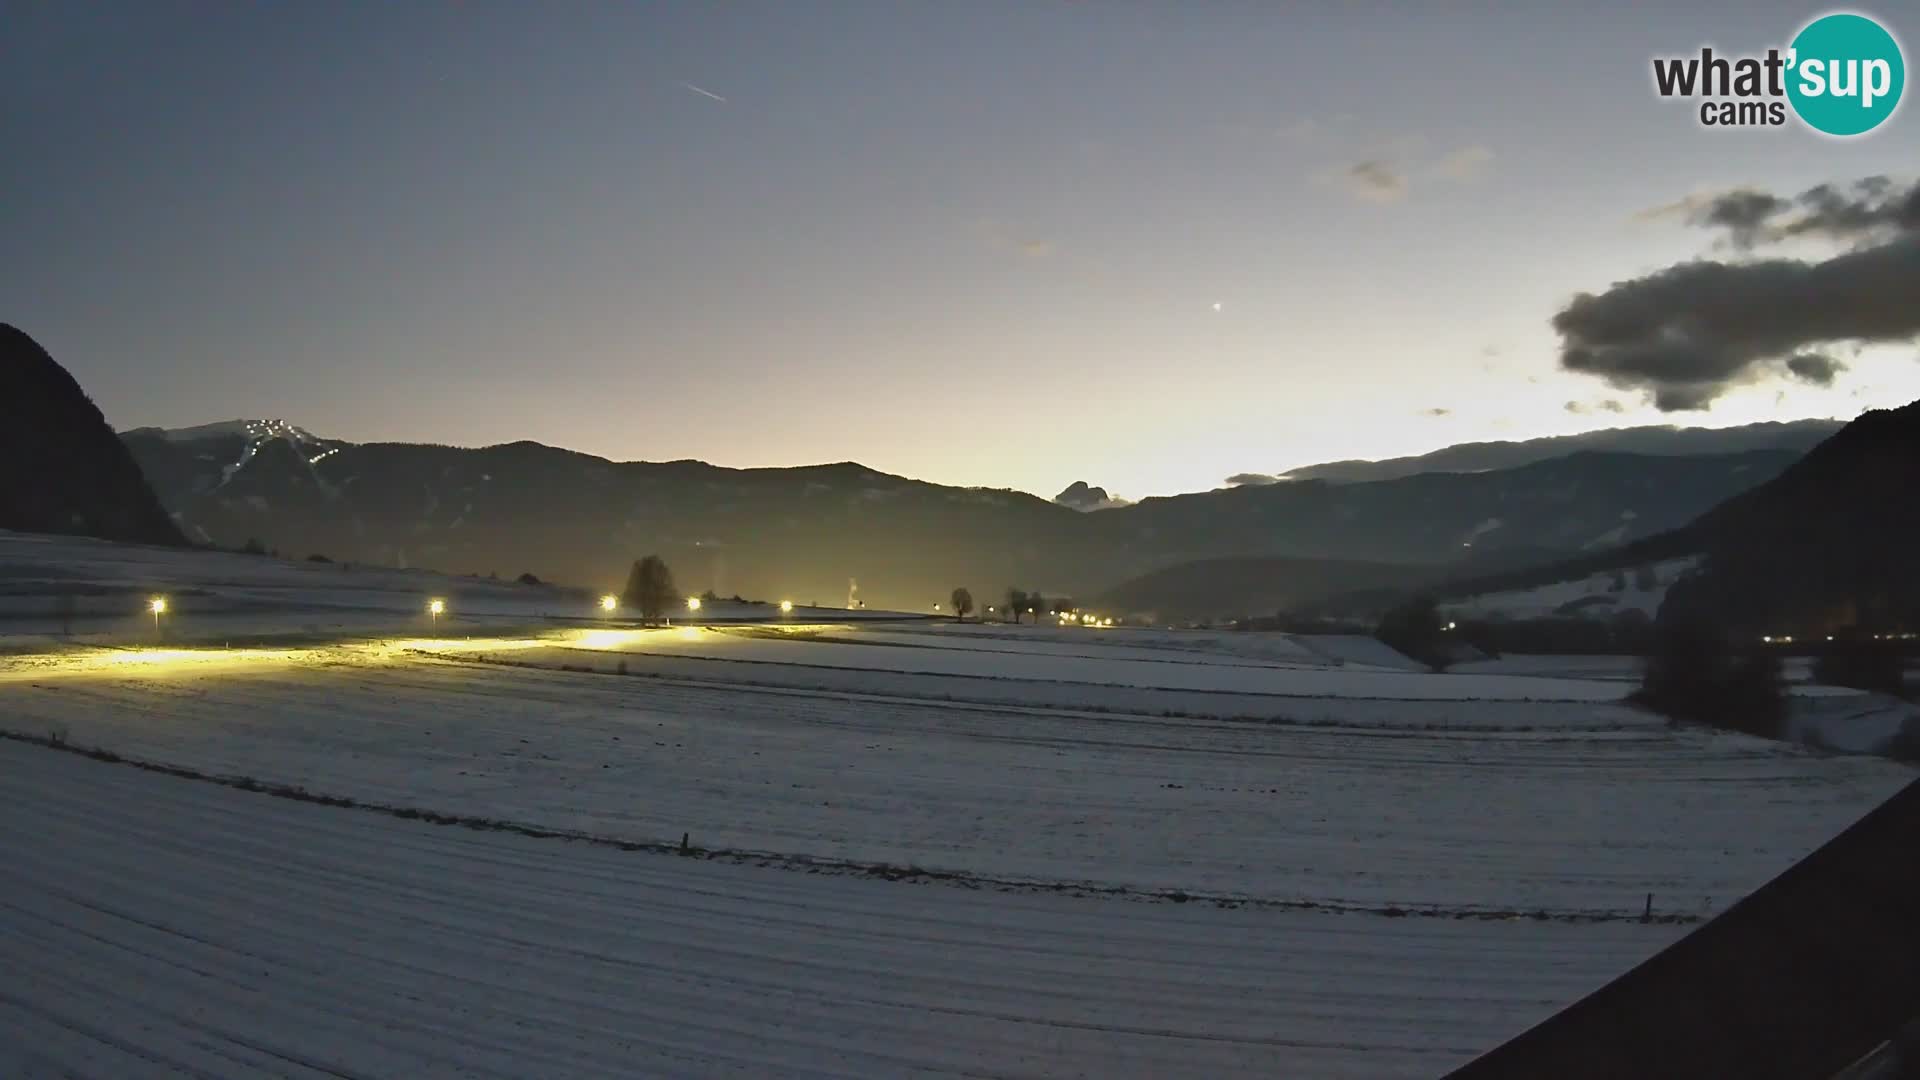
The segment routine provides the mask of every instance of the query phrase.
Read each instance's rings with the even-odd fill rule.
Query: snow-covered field
[[[1695,567],[1697,558],[1689,557],[1658,562],[1617,572],[1609,571],[1529,589],[1484,594],[1443,604],[1446,613],[1465,618],[1481,617],[1523,619],[1575,614],[1592,618],[1610,618],[1626,611],[1636,611],[1651,618],[1656,613],[1669,585]]]
[[[28,603],[13,608],[11,653],[0,656],[0,730],[170,767],[176,776],[0,741],[0,970],[27,976],[0,982],[0,1075],[715,1075],[1437,1075],[1596,987],[1790,865],[1914,776],[1894,763],[1667,725],[1617,702],[1626,686],[1600,665],[1428,675],[1313,639],[1056,627],[819,621],[642,631],[540,621],[539,600],[490,583],[460,597],[476,621],[437,629],[365,615],[366,594],[395,596],[388,618],[410,619],[415,599],[463,586],[448,579],[0,536],[0,583],[68,578],[120,597],[160,583],[222,599],[277,586],[246,617],[267,631],[339,602],[353,629],[224,649],[220,610],[184,611],[166,645],[103,633],[65,637]],[[399,812],[485,819],[576,841],[437,826]],[[318,805],[221,784],[222,777],[364,804]],[[699,859],[663,854],[686,837]],[[1649,893],[1660,922],[1638,920]]]
[[[607,617],[597,606],[601,592],[617,591],[623,582],[601,583],[598,588],[576,588],[357,565],[284,560],[272,557],[115,544],[79,538],[42,536],[0,530],[0,651],[41,648],[72,641],[106,645],[207,643],[264,638],[490,632],[526,627],[609,624],[627,613]],[[707,605],[700,615],[706,621],[763,620],[777,614],[772,606],[721,603]],[[889,612],[800,608],[791,617],[798,620],[827,617],[840,621],[915,619],[921,616]],[[149,599],[164,596],[168,610],[157,626],[148,610]],[[431,599],[443,600],[445,612],[435,618],[427,609]]]
[[[461,829],[291,802],[0,742],[0,866],[0,1076],[41,1077],[629,1077],[1190,1076],[1434,1077],[1677,938],[1684,926],[1396,919],[1020,894],[795,873]]]

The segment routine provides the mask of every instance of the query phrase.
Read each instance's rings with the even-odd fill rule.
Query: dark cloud
[[[1425,139],[1415,137],[1393,141],[1398,145],[1383,156],[1361,161],[1333,174],[1323,175],[1322,180],[1332,180],[1353,196],[1364,201],[1384,203],[1397,202],[1407,197],[1416,180],[1421,184],[1466,184],[1477,180],[1486,174],[1495,158],[1494,151],[1483,145],[1463,146],[1427,160],[1415,160],[1404,166],[1400,160],[1419,155]]]
[[[1821,386],[1831,386],[1838,373],[1846,369],[1843,364],[1829,356],[1818,353],[1804,353],[1790,357],[1786,362],[1787,369],[1793,376],[1806,382]]]
[[[1797,378],[1826,385],[1841,368],[1828,347],[1839,344],[1901,342],[1920,334],[1920,185],[1904,191],[1875,178],[1841,189],[1826,184],[1793,199],[1788,210],[1771,209],[1763,193],[1743,192],[1710,201],[1699,220],[1757,237],[1811,233],[1867,241],[1843,253],[1819,260],[1772,258],[1732,262],[1699,259],[1616,284],[1601,293],[1576,295],[1551,321],[1562,339],[1561,364],[1566,370],[1599,377],[1615,388],[1645,392],[1661,411],[1703,409],[1729,388],[1784,369]]]
[[[1694,224],[1728,229],[1738,243],[1749,247],[1772,217],[1790,206],[1789,202],[1769,193],[1750,190],[1739,190],[1715,197],[1697,210],[1691,219]]]
[[[1281,478],[1270,474],[1250,473],[1239,473],[1228,477],[1225,482],[1229,486],[1264,486],[1279,483]]]
[[[1343,176],[1349,191],[1359,198],[1377,202],[1394,202],[1404,198],[1408,189],[1408,179],[1386,162],[1374,160],[1361,162],[1349,168]]]
[[[1689,223],[1703,227],[1725,230],[1730,241],[1742,250],[1802,236],[1841,242],[1889,240],[1901,233],[1920,232],[1920,183],[1904,190],[1884,176],[1873,176],[1845,185],[1823,184],[1806,190],[1791,199],[1751,189],[1736,190],[1686,203]]]

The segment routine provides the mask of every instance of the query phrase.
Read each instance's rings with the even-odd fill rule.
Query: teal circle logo
[[[1905,79],[1904,57],[1898,43],[1889,31],[1871,18],[1851,13],[1834,13],[1813,20],[1790,43],[1787,95],[1797,115],[1809,126],[1825,134],[1844,137],[1864,134],[1879,126],[1893,114],[1901,100]]]

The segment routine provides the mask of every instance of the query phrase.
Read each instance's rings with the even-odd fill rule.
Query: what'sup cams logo
[[[1770,48],[1763,55],[1723,56],[1706,46],[1696,55],[1652,59],[1653,87],[1661,98],[1700,99],[1697,116],[1700,124],[1708,128],[1785,126],[1790,114],[1815,131],[1838,138],[1863,135],[1883,125],[1898,109],[1905,83],[1905,64],[1900,44],[1883,24],[1865,15],[1843,12],[1821,16],[1803,26],[1785,49]]]

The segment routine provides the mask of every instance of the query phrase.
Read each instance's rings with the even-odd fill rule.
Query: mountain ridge
[[[929,608],[961,583],[985,597],[1010,586],[1086,596],[1150,571],[1196,559],[1253,556],[1444,564],[1488,548],[1538,547],[1564,551],[1666,528],[1791,463],[1794,453],[1763,450],[1750,457],[1673,459],[1652,467],[1643,459],[1602,453],[1500,474],[1430,474],[1374,484],[1335,485],[1317,481],[1162,497],[1089,514],[1011,489],[951,487],[889,474],[855,462],[742,470],[695,461],[621,462],[525,440],[476,449],[404,443],[326,443],[326,448],[233,432],[182,441],[137,428],[124,439],[168,506],[200,540],[235,547],[250,539],[284,551],[389,565],[426,566],[451,572],[532,572],[545,579],[618,584],[633,558],[657,551],[691,587],[807,599],[845,595],[853,581],[872,602],[909,609]]]
[[[1843,427],[1846,422],[1814,418],[1790,421],[1765,421],[1725,428],[1692,428],[1666,424],[1602,429],[1569,435],[1512,441],[1488,441],[1454,444],[1425,454],[1373,460],[1353,459],[1308,465],[1279,474],[1275,480],[1295,482],[1314,478],[1340,484],[1397,478],[1427,472],[1462,472],[1514,467],[1588,450],[1613,451],[1663,456],[1691,456],[1771,448],[1807,450]]]
[[[90,536],[108,540],[182,546],[186,539],[163,507],[129,451],[73,376],[27,333],[9,324],[0,323],[0,465],[0,529]]]

